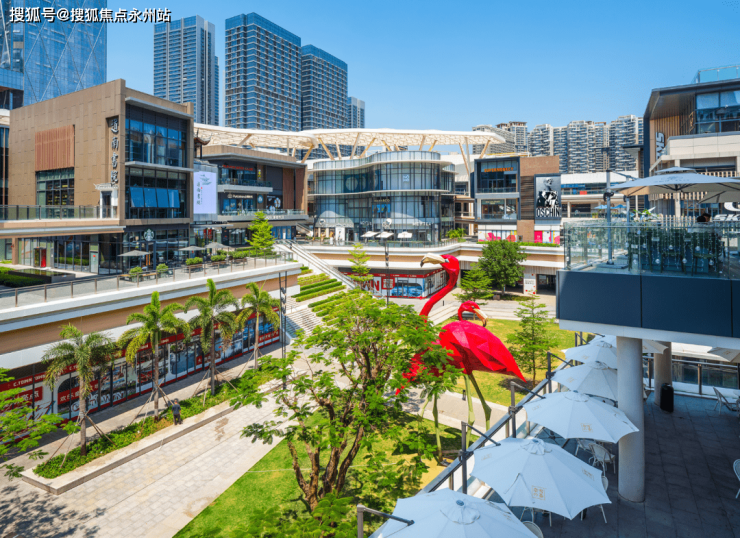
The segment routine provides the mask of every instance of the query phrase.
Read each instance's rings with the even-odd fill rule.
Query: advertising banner
[[[193,214],[217,214],[217,180],[216,173],[199,171],[194,173],[193,210]]]
[[[562,215],[561,202],[561,181],[560,176],[535,176],[535,220],[546,219],[560,219]]]

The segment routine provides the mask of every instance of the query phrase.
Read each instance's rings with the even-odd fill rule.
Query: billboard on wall
[[[562,215],[561,200],[561,180],[560,176],[535,176],[535,219],[560,219]]]
[[[194,174],[193,205],[193,214],[217,214],[217,179],[216,174],[212,172],[196,171]]]

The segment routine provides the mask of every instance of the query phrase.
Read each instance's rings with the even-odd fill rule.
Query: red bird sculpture
[[[474,312],[486,324],[487,318],[476,303],[469,301],[462,304],[458,310],[458,321],[447,324],[443,329],[437,343],[450,351],[450,363],[464,372],[467,391],[469,395],[471,381],[481,401],[486,419],[486,429],[490,429],[490,421],[491,409],[487,404],[473,375],[473,371],[486,371],[512,374],[524,379],[512,355],[500,340],[485,328],[463,319],[463,312],[468,311]],[[454,256],[428,254],[421,260],[421,266],[429,262],[441,265],[448,277],[447,285],[430,297],[422,309],[420,316],[428,316],[435,304],[456,287],[460,270],[458,261]],[[403,376],[410,381],[414,380],[420,368],[424,367],[420,353],[412,359],[411,369]],[[438,446],[441,450],[438,420],[437,399],[435,395],[433,403],[433,412]],[[469,413],[468,422],[472,425],[475,421],[472,400],[468,398]]]

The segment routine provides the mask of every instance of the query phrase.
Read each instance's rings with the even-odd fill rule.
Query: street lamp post
[[[394,234],[388,231],[385,231],[379,234],[379,238],[384,239],[385,253],[385,261],[386,263],[385,280],[387,284],[389,272],[389,250],[388,239],[392,237]],[[383,228],[388,230],[392,224],[392,219],[388,218],[383,223]],[[386,294],[386,305],[389,306],[389,299],[390,289],[388,286]]]

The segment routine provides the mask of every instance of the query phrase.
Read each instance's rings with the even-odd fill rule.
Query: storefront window
[[[187,203],[189,184],[189,174],[183,173],[128,167],[126,171],[126,189],[125,210],[126,218],[141,219],[186,218],[189,214]]]
[[[491,161],[481,162],[477,164],[478,168],[478,182],[476,191],[483,194],[488,193],[502,193],[509,192],[513,193],[517,192],[518,160],[512,160]]]
[[[42,171],[36,173],[37,205],[45,206],[74,205],[74,168],[65,169]]]
[[[188,124],[186,120],[164,114],[142,109],[127,104],[126,111],[126,161],[133,161],[177,167],[185,167],[187,163],[187,134]]]
[[[481,219],[507,219],[516,220],[517,216],[517,207],[518,201],[515,199],[500,199],[496,200],[481,200]]]

